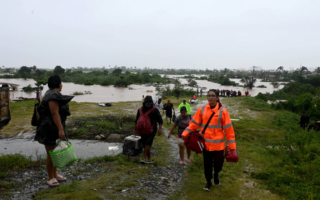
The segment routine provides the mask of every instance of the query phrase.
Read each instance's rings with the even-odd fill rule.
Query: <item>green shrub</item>
[[[31,157],[27,157],[23,155],[19,154],[16,154],[12,155],[1,155],[0,158],[0,172],[3,172],[9,170],[17,170],[23,168],[27,165],[32,163]]]
[[[259,99],[260,99],[266,102],[268,101],[268,98],[263,94],[259,92],[259,94],[254,98]]]
[[[282,110],[283,108],[282,103],[276,103],[275,105],[275,109],[278,110]]]

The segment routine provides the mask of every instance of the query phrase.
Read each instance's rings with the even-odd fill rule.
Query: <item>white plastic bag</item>
[[[53,152],[60,151],[58,150],[64,149],[68,147],[68,142],[67,141],[63,141],[59,139],[58,139],[56,143],[57,143],[56,147],[54,148]]]

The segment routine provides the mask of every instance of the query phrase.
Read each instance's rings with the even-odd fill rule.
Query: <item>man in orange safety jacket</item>
[[[224,151],[225,145],[224,132],[226,135],[226,140],[231,150],[236,152],[236,148],[235,135],[234,131],[228,111],[222,106],[219,100],[219,95],[216,90],[209,90],[207,95],[207,99],[209,103],[205,105],[200,107],[195,114],[189,125],[182,134],[183,137],[187,136],[190,133],[194,132],[201,127],[201,133],[204,128],[213,112],[215,113],[210,122],[203,136],[205,140],[205,149],[203,150],[204,168],[205,177],[207,181],[207,183],[204,190],[210,190],[212,186],[211,180],[214,178],[214,184],[219,186],[220,182],[218,174],[222,169],[223,164],[224,160]],[[212,174],[212,165],[214,168],[214,174]]]

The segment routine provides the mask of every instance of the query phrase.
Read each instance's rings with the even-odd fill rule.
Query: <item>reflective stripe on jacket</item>
[[[236,149],[235,135],[234,131],[228,111],[221,106],[219,110],[219,106],[218,102],[214,109],[211,109],[209,103],[208,104],[199,108],[193,117],[189,125],[182,134],[182,136],[187,136],[189,133],[194,132],[201,127],[201,133],[213,112],[215,113],[210,122],[206,130],[204,135],[205,143],[205,149],[209,151],[215,151],[224,150],[225,144],[224,131],[226,135],[226,140],[230,149]]]

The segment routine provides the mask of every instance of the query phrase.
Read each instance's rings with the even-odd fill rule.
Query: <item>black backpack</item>
[[[40,115],[39,114],[37,110],[37,108],[41,105],[42,101],[42,99],[40,102],[35,104],[34,107],[34,112],[32,117],[31,124],[32,126],[36,126],[36,127],[40,125],[41,123]],[[43,99],[45,97],[44,95]]]

